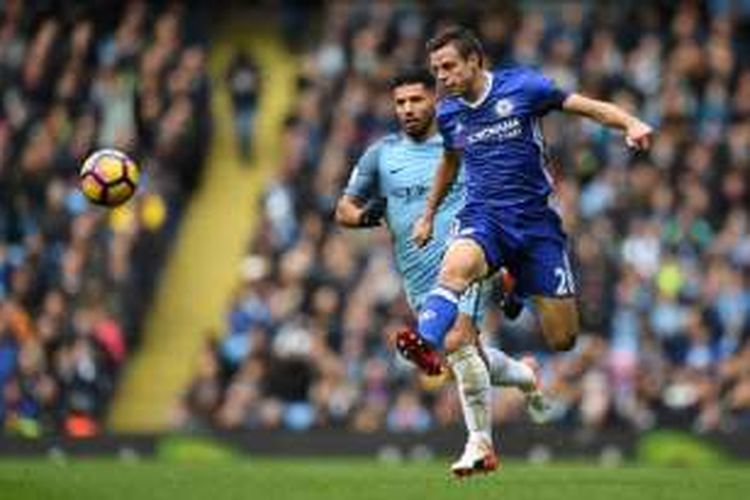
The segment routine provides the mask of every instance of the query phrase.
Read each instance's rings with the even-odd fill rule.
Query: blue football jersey
[[[488,88],[476,103],[469,103],[459,97],[451,96],[440,100],[437,115],[439,129],[447,149],[453,149],[462,151],[466,178],[466,204],[488,206],[507,216],[520,215],[532,217],[546,209],[548,196],[552,193],[552,180],[545,167],[545,153],[540,121],[549,110],[561,108],[567,94],[541,73],[526,67],[515,67],[488,74]]]

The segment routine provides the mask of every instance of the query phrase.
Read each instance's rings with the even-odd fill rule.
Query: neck
[[[420,143],[425,141],[432,136],[437,132],[437,128],[436,121],[433,119],[428,127],[422,132],[416,135],[406,134],[412,141]]]
[[[486,72],[481,70],[477,79],[476,77],[467,90],[464,96],[465,100],[471,103],[476,103],[479,99],[484,93],[487,86],[489,84]]]

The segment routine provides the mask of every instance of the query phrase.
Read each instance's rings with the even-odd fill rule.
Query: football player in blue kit
[[[567,239],[551,197],[553,193],[551,179],[545,168],[545,153],[540,121],[548,111],[558,110],[590,118],[604,125],[622,130],[629,147],[646,150],[650,144],[653,128],[615,105],[561,90],[550,79],[528,67],[517,66],[490,73],[484,69],[484,54],[481,44],[471,31],[457,27],[445,30],[427,43],[430,68],[446,95],[438,102],[437,121],[444,148],[424,212],[413,228],[413,239],[418,246],[428,245],[434,231],[435,215],[463,165],[466,200],[458,215],[459,228],[442,261],[437,284],[425,299],[418,318],[419,344],[411,351],[413,362],[421,364],[432,355],[431,350],[442,351],[446,346],[446,335],[454,326],[461,297],[471,286],[503,265],[516,279],[516,294],[530,298],[538,315],[543,336],[554,351],[565,351],[573,348],[579,327],[575,282],[567,251]],[[481,462],[483,457],[493,454],[493,445],[485,430],[471,435],[465,453],[468,461]]]
[[[436,284],[441,262],[449,243],[456,215],[464,204],[464,190],[460,178],[446,193],[444,201],[435,213],[434,236],[422,249],[411,238],[413,226],[424,210],[428,193],[444,148],[442,136],[438,133],[435,117],[436,94],[434,77],[425,69],[404,71],[390,81],[391,95],[401,132],[387,135],[370,145],[354,167],[344,192],[337,204],[336,219],[339,224],[352,228],[378,226],[383,216],[392,237],[395,260],[411,309],[417,313],[422,309],[425,299]],[[478,330],[487,304],[481,283],[476,283],[458,302],[457,320],[446,334],[445,362],[457,381],[464,417],[470,435],[486,432],[488,440],[491,426],[489,405],[490,385],[515,386],[525,393],[530,416],[537,422],[544,421],[546,408],[543,396],[538,388],[534,360],[530,356],[517,361],[497,349],[478,344]],[[462,458],[452,465],[452,473],[461,476],[494,469],[497,465],[496,454],[484,454],[480,463]],[[443,357],[430,350],[433,355],[429,359],[421,358],[423,370],[434,375],[442,370]],[[415,333],[406,330],[398,333],[397,343],[406,344],[417,340]]]

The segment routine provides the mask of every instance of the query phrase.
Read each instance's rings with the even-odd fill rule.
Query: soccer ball
[[[94,204],[110,207],[114,207],[122,204],[132,197],[136,190],[140,173],[137,164],[123,152],[112,149],[101,149],[91,154],[84,162],[79,172],[81,192]]]

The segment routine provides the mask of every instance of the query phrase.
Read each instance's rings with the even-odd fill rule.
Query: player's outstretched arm
[[[366,203],[356,197],[345,194],[338,199],[335,214],[335,219],[338,224],[345,227],[354,228],[362,228],[380,226],[384,213],[385,205],[382,200],[371,200]]]
[[[607,126],[622,129],[625,133],[628,146],[638,149],[649,149],[654,128],[614,104],[586,97],[579,94],[573,93],[566,98],[562,105],[564,111],[587,117]]]
[[[429,194],[427,200],[425,210],[420,218],[416,221],[412,235],[414,242],[420,247],[424,246],[430,239],[432,235],[433,223],[433,219],[440,204],[453,183],[456,177],[460,163],[460,156],[457,151],[446,149],[438,166],[434,180]]]

